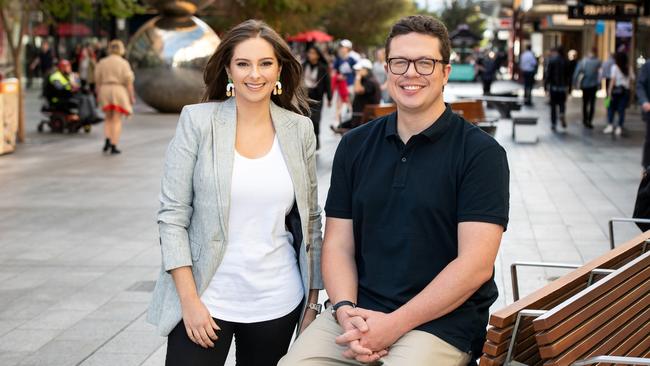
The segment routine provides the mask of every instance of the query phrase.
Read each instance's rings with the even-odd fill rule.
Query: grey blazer
[[[154,290],[147,318],[149,322],[156,325],[160,334],[166,337],[182,318],[181,305],[170,270],[184,266],[191,266],[199,295],[204,292],[222,260],[228,240],[228,221],[236,125],[236,106],[233,98],[224,101],[189,105],[182,109],[175,136],[168,147],[161,186],[160,207],[158,219],[162,257],[162,269]],[[320,265],[322,239],[321,232],[321,211],[318,205],[315,154],[316,141],[311,122],[308,118],[289,111],[271,103],[271,115],[278,140],[294,186],[295,198],[294,211],[299,215],[298,233],[303,239],[295,243],[304,292],[303,310],[306,305],[309,289],[323,289]]]

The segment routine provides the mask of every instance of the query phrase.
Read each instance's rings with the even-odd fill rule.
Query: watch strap
[[[309,303],[307,307],[309,309],[313,310],[317,312],[317,314],[320,314],[322,310],[322,305],[317,303]]]

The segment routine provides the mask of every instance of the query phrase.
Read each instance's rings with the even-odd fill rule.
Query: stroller
[[[41,121],[37,128],[38,132],[43,132],[46,124],[52,132],[59,133],[76,133],[83,128],[84,132],[88,133],[92,130],[92,125],[100,122],[105,119],[98,110],[96,106],[94,95],[86,88],[74,93],[69,93],[63,94],[51,87],[47,86],[45,90],[45,102],[41,109],[41,111],[47,119]]]

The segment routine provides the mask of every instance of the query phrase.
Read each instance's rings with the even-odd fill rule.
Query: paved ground
[[[157,276],[160,258],[155,217],[164,150],[174,131],[177,115],[160,115],[139,104],[133,118],[125,124],[121,156],[104,156],[99,152],[103,143],[101,125],[89,134],[66,135],[40,134],[35,132],[39,117],[37,96],[30,92],[27,103],[27,140],[14,154],[0,157],[0,318],[0,365],[162,365],[164,361],[164,338],[156,336],[153,327],[145,323],[144,318],[153,283]],[[496,278],[501,294],[494,308],[512,301],[508,267],[514,260],[555,261],[583,263],[608,250],[606,223],[610,217],[630,216],[640,175],[640,154],[644,128],[637,112],[631,109],[625,137],[616,139],[603,135],[603,111],[600,102],[595,131],[584,131],[580,125],[579,98],[569,102],[569,127],[566,133],[550,134],[547,109],[543,97],[537,96],[535,110],[540,116],[539,143],[532,145],[515,144],[509,139],[510,121],[500,121],[496,138],[507,149],[511,171],[511,222],[503,241],[496,267]],[[332,121],[332,111],[326,111],[322,123],[322,147],[318,157],[320,201],[324,202],[327,191],[332,157],[338,140],[327,127]],[[520,275],[523,295],[563,272],[524,269]],[[453,84],[446,89],[447,94],[479,94],[479,84]],[[631,225],[617,226],[617,236],[622,240],[639,232]],[[513,84],[501,82],[494,86],[495,91],[513,89]]]

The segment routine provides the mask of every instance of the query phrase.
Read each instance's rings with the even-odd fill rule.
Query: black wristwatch
[[[352,308],[356,308],[356,304],[353,302],[348,300],[344,300],[338,302],[331,307],[331,311],[334,318],[338,323],[338,320],[336,314],[337,311],[340,307],[345,306],[351,306]]]

